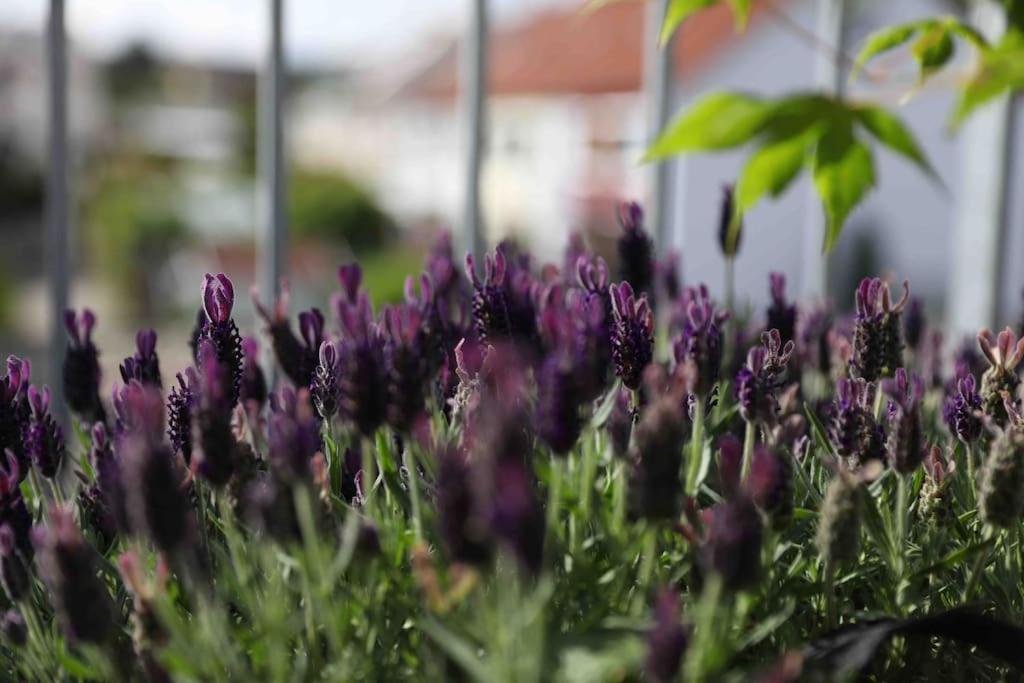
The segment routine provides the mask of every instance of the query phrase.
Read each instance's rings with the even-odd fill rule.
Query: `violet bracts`
[[[66,311],[64,317],[65,326],[69,336],[69,342],[65,355],[63,366],[63,386],[65,399],[69,407],[80,419],[89,424],[105,420],[105,411],[100,398],[100,387],[101,375],[98,358],[98,352],[92,340],[92,333],[97,319],[91,310],[85,308],[79,316],[72,310]]]
[[[749,351],[746,364],[742,367],[736,378],[736,395],[743,418],[749,422],[757,422],[768,425],[774,425],[778,417],[778,401],[776,395],[785,375],[788,363],[794,351],[794,341],[789,341],[783,346],[781,337],[777,329],[762,334],[762,344]]]
[[[199,368],[203,367],[204,356],[202,343],[204,339],[210,342],[215,353],[207,358],[215,358],[227,374],[229,392],[227,398],[233,406],[238,400],[242,375],[243,361],[241,339],[237,326],[231,316],[234,303],[234,292],[232,283],[226,275],[221,273],[214,276],[206,273],[202,292],[203,304],[207,319],[199,338],[196,358]]]
[[[858,287],[855,298],[856,312],[852,342],[853,353],[849,368],[852,377],[859,377],[871,382],[884,377],[891,377],[902,364],[901,314],[909,298],[909,285],[904,281],[904,294],[897,303],[891,303],[889,284],[877,278],[865,278]]]
[[[65,456],[65,445],[62,430],[49,412],[50,402],[50,391],[45,386],[41,392],[32,385],[28,390],[28,397],[31,408],[31,415],[24,436],[26,454],[41,476],[50,479],[55,477]]]
[[[889,464],[899,474],[910,474],[919,466],[925,454],[926,446],[920,406],[924,391],[923,382],[919,376],[909,373],[903,368],[898,368],[894,379],[885,381],[882,388],[890,398],[889,409],[889,429],[887,447]]]
[[[383,330],[384,342],[383,356],[387,387],[386,421],[399,433],[408,434],[418,420],[425,415],[426,395],[429,367],[420,312],[414,307],[406,304],[390,307],[383,312],[384,324]]]
[[[696,373],[694,390],[697,395],[707,398],[718,381],[721,368],[723,349],[722,325],[728,318],[728,313],[716,310],[709,293],[704,285],[685,289],[679,303],[681,313],[681,331],[673,342],[673,354],[677,364],[690,363]]]
[[[162,387],[162,381],[159,360],[156,353],[157,334],[153,329],[139,330],[136,336],[136,351],[134,355],[125,359],[120,366],[120,374],[123,382],[127,383],[133,380],[156,387]]]
[[[385,420],[388,401],[386,369],[384,365],[383,341],[381,331],[374,319],[368,296],[365,292],[361,292],[355,304],[346,304],[339,309],[345,340],[344,345],[340,351],[340,407],[343,417],[352,423],[363,436],[372,436],[374,432]]]
[[[965,374],[955,379],[955,390],[947,396],[943,405],[943,415],[945,422],[951,433],[966,444],[972,444],[981,436],[983,427],[983,404],[981,396],[976,387],[976,381],[973,375]]]
[[[194,368],[188,368],[183,373],[178,373],[176,377],[178,385],[172,389],[168,397],[168,435],[173,451],[180,454],[187,465],[191,463],[193,448],[192,425],[193,412],[197,409],[199,389],[199,376]]]
[[[266,378],[259,361],[259,346],[257,340],[253,337],[246,337],[242,339],[243,365],[239,394],[239,398],[243,405],[260,409],[266,403],[268,396],[268,387]]]
[[[338,412],[340,400],[340,359],[337,345],[331,341],[325,341],[320,344],[319,359],[310,388],[313,404],[320,418],[326,421],[332,420]]]
[[[618,241],[619,272],[621,280],[628,282],[636,292],[653,296],[654,272],[653,245],[643,225],[643,211],[639,204],[632,202],[621,204],[619,211],[619,221],[622,228],[622,233]]]
[[[877,424],[873,416],[874,386],[861,379],[840,379],[836,384],[836,400],[831,409],[831,420],[829,424],[829,436],[837,454],[849,468],[855,468],[871,460],[883,460],[885,456],[885,436],[881,426]]]
[[[1010,395],[1013,406],[1019,405],[1019,400],[1016,395],[1020,380],[1016,370],[1024,356],[1024,337],[1018,339],[1013,331],[1008,327],[997,335],[986,329],[981,331],[977,338],[979,348],[989,364],[989,368],[982,374],[981,387],[982,411],[999,425],[1007,425],[1008,417],[1003,397],[1004,392]]]
[[[295,387],[310,387],[317,361],[317,356],[320,345],[323,341],[324,319],[323,314],[316,308],[300,313],[299,320],[300,336],[296,336],[291,327],[287,314],[290,297],[288,288],[283,284],[279,296],[274,304],[272,312],[267,310],[258,297],[257,293],[254,289],[252,295],[253,304],[258,314],[264,321],[278,365]]]
[[[616,374],[627,388],[634,390],[638,389],[644,368],[650,363],[653,357],[653,314],[644,295],[636,296],[633,289],[628,282],[610,285],[613,315],[613,326],[611,332],[611,350]]]
[[[311,403],[309,390],[301,389],[297,392],[284,386],[271,397],[271,413],[268,425],[268,459],[271,471],[278,480],[286,484],[311,481],[311,460],[321,450],[320,425]]]

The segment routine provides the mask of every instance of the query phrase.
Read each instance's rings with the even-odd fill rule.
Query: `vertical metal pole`
[[[671,0],[653,0],[648,3],[646,12],[644,86],[648,117],[648,144],[652,143],[668,123],[672,98],[672,83],[674,38],[662,47],[660,43],[661,30]],[[657,252],[662,253],[667,251],[671,237],[670,227],[672,214],[669,187],[671,162],[663,161],[651,164],[649,183],[648,228],[653,231]]]
[[[48,103],[48,151],[49,155],[46,184],[46,267],[49,284],[49,356],[48,381],[54,397],[52,405],[63,411],[62,383],[61,376],[66,337],[63,327],[63,314],[68,305],[68,225],[69,221],[68,194],[67,67],[64,0],[51,0],[47,34],[49,96]]]
[[[461,56],[461,94],[464,120],[465,142],[465,186],[462,233],[463,247],[479,260],[485,250],[480,207],[480,180],[486,131],[486,114],[485,101],[487,86],[487,57],[488,31],[487,0],[471,0],[471,17]]]
[[[844,77],[838,56],[845,54],[845,34],[844,25],[846,0],[818,0],[818,9],[816,33],[825,45],[834,46],[834,54],[818,51],[815,62],[815,86],[823,92],[836,96],[842,96]],[[813,187],[809,191],[808,206],[805,218],[802,245],[802,276],[801,281],[803,296],[810,298],[822,298],[827,292],[827,257],[821,253],[825,232],[825,221],[821,201]]]
[[[980,109],[963,125],[960,137],[962,159],[959,197],[953,233],[952,274],[949,285],[949,326],[954,334],[975,334],[980,328],[994,325],[998,314],[1000,285],[1002,278],[1007,200],[1006,174],[1009,161],[1009,143],[1010,101],[1004,95]],[[974,3],[970,10],[972,22],[990,39],[997,39],[1005,27],[1005,16],[1001,7],[989,0],[982,0]]]
[[[261,288],[267,297],[274,297],[285,270],[287,245],[287,194],[283,139],[283,102],[286,90],[283,48],[283,0],[270,0],[270,44],[259,92],[260,120],[258,146],[261,169],[262,257],[262,277]]]

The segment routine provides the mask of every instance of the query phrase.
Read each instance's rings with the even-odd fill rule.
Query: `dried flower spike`
[[[986,328],[977,335],[978,346],[989,364],[989,368],[982,374],[981,389],[982,408],[985,414],[992,418],[999,425],[1007,425],[1008,417],[1003,398],[1004,391],[1014,398],[1012,405],[1016,406],[1020,403],[1016,397],[1016,391],[1021,381],[1015,370],[1024,356],[1024,337],[1017,339],[1013,330],[1008,327],[996,336]]]
[[[816,540],[817,547],[826,566],[837,566],[855,560],[859,552],[860,544],[861,504],[860,482],[848,472],[840,470],[829,484],[821,510]]]
[[[902,364],[901,314],[909,298],[909,284],[904,280],[904,295],[895,305],[891,302],[889,284],[877,278],[865,278],[858,287],[855,298],[856,311],[852,343],[852,356],[849,366],[851,376],[873,381],[886,377],[891,377]]]

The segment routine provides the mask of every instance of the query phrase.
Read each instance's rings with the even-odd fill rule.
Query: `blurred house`
[[[493,28],[489,56],[489,122],[484,183],[484,218],[491,238],[515,234],[552,259],[572,230],[584,230],[593,243],[614,234],[614,203],[623,197],[643,197],[646,171],[639,163],[645,140],[642,82],[644,2],[620,2],[586,13],[575,8],[546,10],[517,24]],[[340,83],[321,78],[295,97],[290,112],[291,152],[297,163],[347,168],[367,178],[385,206],[407,225],[426,220],[456,226],[460,214],[462,157],[458,106],[458,46],[453,42],[424,68],[413,69],[401,81],[391,68]],[[876,148],[877,187],[854,214],[830,264],[832,286],[847,295],[852,280],[869,270],[909,278],[917,291],[938,304],[944,296],[959,169],[959,147],[947,128],[954,90],[940,81],[904,102],[917,77],[905,55],[881,61],[886,73],[881,86],[862,76],[849,95],[895,108],[918,137],[945,185],[945,189],[884,149]],[[757,4],[746,33],[736,34],[729,11],[723,6],[696,14],[679,32],[675,46],[676,110],[709,91],[730,88],[771,96],[812,87],[815,61],[830,50],[813,37],[818,3],[813,0]],[[682,248],[685,278],[721,288],[722,263],[715,241],[722,184],[734,181],[743,167],[744,150],[673,162],[675,242]],[[739,296],[760,304],[766,300],[768,271],[789,272],[794,291],[799,287],[802,230],[809,212],[822,211],[805,177],[778,200],[758,205],[748,216],[737,271]],[[935,13],[935,2],[907,0],[899,3],[855,3],[846,25],[847,43],[854,47],[875,28]]]

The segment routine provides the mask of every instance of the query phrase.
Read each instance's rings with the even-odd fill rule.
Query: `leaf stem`
[[[693,425],[691,441],[691,451],[688,465],[686,483],[686,493],[690,496],[696,495],[703,452],[704,399],[698,396],[694,398],[693,417]]]
[[[756,438],[756,425],[751,421],[746,421],[742,455],[741,480],[743,483],[747,480],[750,470]]]

